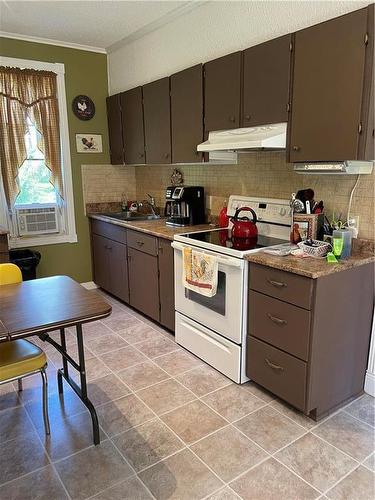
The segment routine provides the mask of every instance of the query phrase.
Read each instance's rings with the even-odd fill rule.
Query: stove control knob
[[[280,210],[280,212],[279,212],[281,216],[285,216],[286,214],[286,210],[283,206]]]

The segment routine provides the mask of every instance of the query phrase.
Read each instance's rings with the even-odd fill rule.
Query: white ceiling
[[[100,1],[82,1],[78,0],[64,1],[46,1],[30,0],[26,1],[6,0],[0,0],[0,35],[10,35],[28,38],[34,37],[72,45],[77,44],[100,49],[112,49],[145,35],[205,2],[189,1],[114,1],[110,0]]]

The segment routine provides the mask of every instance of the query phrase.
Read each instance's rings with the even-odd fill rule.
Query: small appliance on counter
[[[204,188],[197,186],[171,186],[166,189],[166,200],[165,209],[166,225],[181,226],[203,224],[205,221],[205,211]]]

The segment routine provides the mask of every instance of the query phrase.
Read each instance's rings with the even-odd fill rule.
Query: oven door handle
[[[229,257],[222,256],[218,254],[213,253],[204,249],[199,249],[199,251],[213,257],[217,258],[218,263],[227,266],[241,268],[243,267],[243,263],[242,259],[229,258]],[[185,248],[189,248],[189,247],[180,243],[174,241],[170,244],[175,250],[179,250],[181,251]]]

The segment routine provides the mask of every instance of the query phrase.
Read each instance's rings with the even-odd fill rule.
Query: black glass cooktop
[[[250,238],[231,238],[231,231],[227,229],[223,229],[219,230],[213,230],[204,232],[190,233],[184,234],[183,236],[193,240],[200,241],[211,244],[229,248],[237,249],[243,251],[268,247],[281,244],[286,243],[286,240],[271,237],[262,235],[258,235],[256,239]]]

